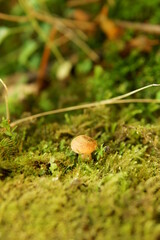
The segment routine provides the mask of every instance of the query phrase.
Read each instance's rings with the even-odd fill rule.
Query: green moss
[[[16,145],[14,151],[8,154],[9,148],[5,148],[6,153],[0,161],[0,171],[1,175],[0,188],[0,239],[12,240],[17,239],[17,235],[22,239],[97,239],[159,239],[160,235],[160,201],[159,183],[160,181],[159,173],[160,169],[160,148],[159,144],[160,130],[159,123],[160,119],[154,119],[154,124],[150,123],[143,119],[143,112],[138,112],[138,107],[132,105],[126,108],[118,109],[118,107],[106,107],[89,110],[85,110],[84,113],[76,116],[70,116],[70,121],[66,117],[63,124],[51,123],[44,125],[42,121],[17,128],[17,130],[11,131],[11,139],[15,136]],[[96,139],[98,143],[98,149],[93,153],[91,161],[85,161],[72,152],[70,148],[71,139],[78,134],[87,134]],[[5,137],[4,126],[1,126],[1,138]],[[131,108],[135,114],[130,115]]]

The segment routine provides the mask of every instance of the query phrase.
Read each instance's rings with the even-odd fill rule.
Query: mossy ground
[[[143,114],[138,105],[130,105],[125,107],[116,106],[99,108],[84,111],[83,114],[78,113],[73,116],[67,116],[59,123],[55,121],[46,124],[46,119],[30,124],[26,124],[12,131],[6,122],[2,121],[0,132],[1,157],[0,176],[0,239],[10,240],[19,239],[61,239],[65,240],[72,239],[133,239],[137,240],[148,239],[160,240],[160,145],[159,141],[160,135],[160,118],[155,118],[154,122],[143,118]],[[92,160],[83,160],[71,151],[70,144],[72,138],[80,134],[86,134],[96,139],[98,143],[98,148],[92,156]]]

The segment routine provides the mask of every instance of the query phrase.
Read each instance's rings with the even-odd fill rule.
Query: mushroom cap
[[[90,155],[96,148],[97,146],[97,142],[93,139],[92,138],[85,135],[80,135],[76,137],[72,140],[71,144],[71,148],[75,153],[82,154]]]

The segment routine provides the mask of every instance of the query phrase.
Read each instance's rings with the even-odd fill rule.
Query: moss
[[[6,144],[6,153],[0,161],[0,171],[1,175],[0,186],[0,239],[12,240],[17,239],[17,235],[22,239],[97,239],[159,239],[160,233],[160,207],[159,202],[160,196],[159,187],[160,155],[159,140],[160,134],[159,119],[154,119],[154,123],[143,119],[143,112],[138,113],[138,107],[132,105],[121,109],[114,107],[106,107],[87,110],[82,114],[68,118],[64,118],[63,123],[49,123],[44,125],[42,121],[22,126],[11,132],[10,137],[17,143],[13,152],[7,153],[8,149]],[[96,139],[98,143],[98,149],[93,153],[91,161],[84,161],[70,150],[71,139],[78,134],[87,134]],[[4,126],[1,126],[1,138],[4,138]],[[126,114],[132,109],[135,115]]]

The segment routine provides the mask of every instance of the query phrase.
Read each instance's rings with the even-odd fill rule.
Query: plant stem
[[[33,119],[37,119],[37,118],[50,115],[55,114],[72,111],[84,109],[106,105],[116,104],[129,103],[137,103],[135,102],[144,103],[160,103],[160,100],[158,99],[122,99],[127,97],[143,90],[152,87],[159,87],[160,85],[160,84],[153,84],[137,89],[126,94],[121,95],[117,97],[97,102],[88,103],[80,105],[63,108],[49,111],[37,114],[21,119],[18,120],[10,124],[12,127],[18,124],[20,124],[27,121],[32,121]]]
[[[6,118],[9,122],[10,120],[10,114],[9,110],[8,97],[8,89],[6,85],[1,78],[0,81],[3,86],[5,90],[5,97],[4,95],[5,100],[6,112]]]
[[[146,32],[146,33],[159,35],[160,33],[160,26],[158,25],[146,23],[134,22],[133,22],[118,20],[113,21],[120,27],[128,29],[133,29],[131,30]]]

